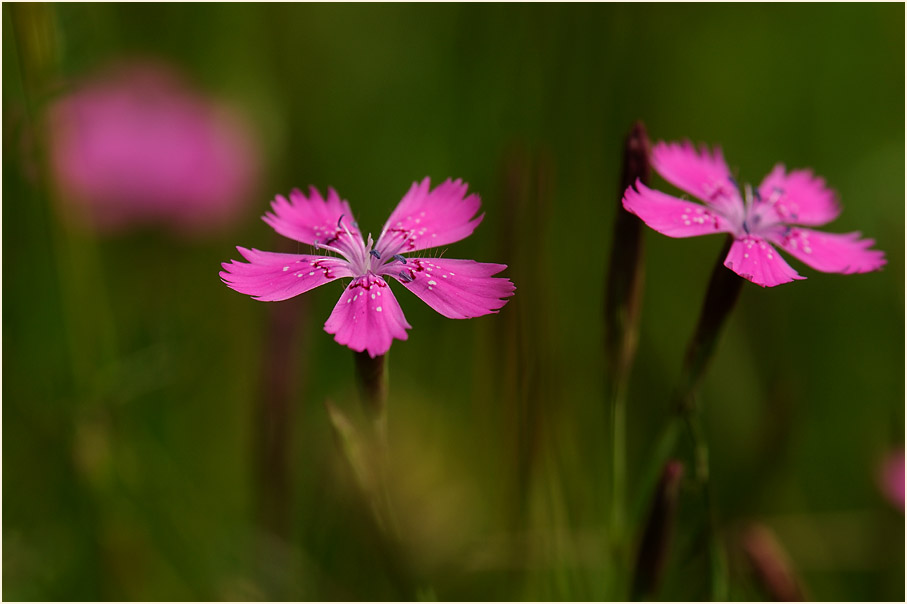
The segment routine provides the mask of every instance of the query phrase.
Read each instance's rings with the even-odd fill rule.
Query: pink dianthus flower
[[[886,262],[883,251],[869,249],[874,245],[873,239],[862,239],[859,232],[843,234],[827,233],[803,227],[824,225],[837,217],[841,210],[833,191],[827,188],[824,181],[807,170],[786,171],[783,165],[777,164],[755,191],[747,184],[743,198],[719,148],[711,152],[703,145],[698,152],[688,141],[682,144],[660,142],[654,147],[651,158],[653,167],[665,180],[703,201],[703,205],[650,189],[640,182],[625,191],[623,202],[625,208],[642,219],[651,228],[670,237],[687,237],[722,232],[730,233],[734,238],[724,265],[745,279],[765,288],[805,278],[797,273],[777,252],[773,244],[816,270],[843,274],[862,273],[880,269]]]
[[[506,265],[437,257],[411,257],[403,254],[456,242],[470,235],[485,215],[475,216],[481,201],[476,194],[466,195],[468,186],[460,180],[448,180],[431,191],[429,177],[419,183],[414,183],[387,220],[376,243],[370,234],[365,242],[346,202],[331,188],[326,199],[312,186],[308,197],[298,190],[292,191],[288,199],[279,194],[272,203],[272,212],[262,218],[281,235],[337,255],[287,254],[237,247],[247,262],[234,261],[222,264],[221,278],[232,289],[263,301],[285,300],[339,278],[352,277],[324,326],[337,342],[359,352],[366,351],[373,358],[388,351],[394,339],[407,340],[409,325],[386,280],[392,277],[442,315],[454,319],[472,318],[497,312],[516,289],[509,279],[492,276],[505,269]]]
[[[121,63],[76,84],[74,89],[54,102],[47,115],[51,165],[64,207],[95,228],[111,231],[135,226],[160,225],[179,231],[212,231],[231,223],[249,203],[259,173],[257,144],[242,116],[193,88],[177,70],[162,62],[143,60]]]

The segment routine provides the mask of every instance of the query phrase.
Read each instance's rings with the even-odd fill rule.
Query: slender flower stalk
[[[373,452],[371,459],[372,471],[375,482],[377,505],[378,522],[395,537],[399,537],[399,530],[390,493],[390,454],[388,438],[387,404],[388,388],[388,376],[387,355],[371,356],[366,352],[354,352],[356,378],[363,407],[371,423],[370,447]]]
[[[361,426],[352,420],[330,401],[324,401],[337,443],[347,463],[355,484],[361,495],[361,502],[370,510],[374,523],[366,523],[368,540],[374,541],[382,550],[380,559],[375,562],[383,566],[389,580],[397,591],[398,599],[417,600],[421,586],[412,565],[406,555],[404,544],[395,525],[391,524],[389,503],[376,462],[375,442],[368,434],[364,434]]]
[[[685,354],[679,385],[675,395],[674,410],[688,431],[693,450],[694,477],[700,489],[706,517],[706,533],[708,541],[711,576],[711,595],[714,600],[726,600],[727,583],[725,554],[717,534],[715,515],[711,495],[708,444],[695,398],[700,383],[713,355],[719,335],[737,300],[744,280],[725,268],[722,261],[733,242],[729,237],[714,266],[698,322]]]
[[[605,353],[607,382],[606,387],[610,417],[611,473],[609,537],[616,555],[620,560],[623,541],[626,455],[625,428],[625,405],[626,387],[636,349],[638,334],[638,319],[644,279],[644,254],[642,222],[619,204],[615,219],[610,265],[605,284]],[[648,183],[651,171],[648,158],[650,150],[649,140],[643,123],[638,120],[625,139],[620,193],[636,182]]]
[[[374,420],[385,417],[388,391],[386,354],[372,357],[365,352],[354,352],[357,382],[364,407],[369,416]]]
[[[712,357],[721,331],[737,300],[744,280],[724,267],[723,261],[732,242],[730,237],[719,254],[711,276],[696,328],[687,346],[678,385],[674,393],[671,406],[671,414],[653,450],[648,469],[643,472],[643,493],[652,492],[656,470],[675,449],[681,433],[686,430],[690,439],[695,480],[700,489],[705,510],[712,574],[711,595],[716,599],[725,599],[726,582],[724,553],[716,535],[709,483],[709,450],[696,400],[697,390]]]
[[[406,555],[406,547],[397,518],[391,492],[390,452],[387,431],[387,414],[388,376],[386,355],[371,357],[366,351],[354,352],[356,379],[363,408],[369,424],[367,429],[357,426],[332,403],[326,401],[326,408],[340,448],[351,470],[355,482],[372,513],[374,521],[375,537],[383,550],[383,563],[386,567],[390,579],[403,597],[412,598],[426,588],[416,574]]]
[[[383,507],[374,460],[374,442],[368,434],[363,434],[362,428],[338,407],[328,400],[325,405],[334,434],[341,452],[350,469],[352,477],[363,498],[370,508],[375,518],[377,525],[383,532],[387,526],[386,517]]]
[[[642,222],[619,204],[615,219],[611,258],[606,281],[605,304],[605,347],[608,374],[626,380],[635,353],[638,333],[637,326],[644,272]],[[644,124],[638,120],[625,138],[620,188],[621,194],[638,181],[647,184],[651,174],[649,162],[650,144]]]
[[[712,357],[721,330],[734,307],[739,296],[744,280],[732,272],[725,269],[722,260],[727,254],[733,243],[733,239],[729,236],[723,248],[719,253],[718,260],[714,266],[696,328],[692,337],[688,344],[683,363],[679,387],[676,393],[676,404],[681,414],[688,415],[693,413],[695,404],[694,397],[703,376]]]

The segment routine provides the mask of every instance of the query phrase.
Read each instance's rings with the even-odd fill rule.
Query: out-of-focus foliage
[[[878,486],[879,464],[904,441],[904,5],[497,5],[3,4],[3,598],[8,599],[374,599],[410,597],[396,588],[333,436],[324,400],[353,415],[357,407],[351,354],[321,330],[341,286],[333,284],[286,303],[259,303],[229,290],[217,278],[219,263],[235,256],[234,244],[295,252],[258,219],[272,196],[300,185],[334,186],[354,206],[361,229],[374,232],[414,179],[460,177],[482,196],[486,219],[470,239],[450,246],[447,256],[507,263],[518,293],[499,315],[461,322],[444,319],[399,287],[398,298],[413,329],[389,354],[392,494],[408,555],[416,561],[422,595],[448,599],[601,599],[619,597],[606,532],[609,463],[603,377],[603,280],[617,198],[622,139],[634,120],[643,119],[652,138],[720,143],[742,182],[757,183],[776,162],[815,169],[839,194],[845,211],[828,231],[861,231],[889,255],[885,271],[864,275],[826,275],[803,267],[808,280],[767,290],[746,283],[699,396],[711,445],[712,481],[718,525],[727,548],[732,599],[764,597],[738,543],[746,525],[769,526],[813,599],[898,601],[904,597],[904,513],[887,503]],[[66,197],[49,172],[46,110],[76,82],[113,62],[133,58],[170,62],[206,92],[245,113],[261,141],[261,181],[235,227],[192,238],[153,228],[102,236],[69,221],[59,210]],[[628,392],[630,504],[639,499],[639,474],[661,425],[721,238],[674,240],[647,231],[646,276],[638,354]],[[708,579],[691,577],[683,498],[661,596],[683,600]],[[277,433],[288,448],[286,468],[266,446]]]

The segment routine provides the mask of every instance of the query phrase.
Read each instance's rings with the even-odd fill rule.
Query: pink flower
[[[385,278],[392,277],[442,315],[456,319],[471,318],[497,312],[516,289],[510,279],[491,277],[504,269],[506,265],[433,257],[406,257],[402,254],[448,244],[469,237],[485,215],[474,217],[480,205],[480,198],[474,194],[466,196],[468,185],[459,180],[448,180],[431,191],[429,177],[420,183],[414,183],[389,217],[375,244],[370,234],[364,243],[348,204],[331,188],[326,199],[312,186],[307,197],[297,189],[290,193],[289,200],[279,194],[272,203],[273,213],[267,213],[262,219],[282,235],[337,255],[284,254],[237,247],[238,251],[248,262],[233,261],[223,264],[222,280],[232,289],[264,301],[284,300],[339,278],[352,277],[324,327],[339,343],[359,352],[365,350],[372,357],[387,353],[394,338],[406,341],[409,325]]]
[[[258,172],[257,147],[241,117],[192,88],[179,73],[164,63],[141,61],[118,65],[77,85],[74,90],[55,102],[49,110],[50,159],[62,201],[84,221],[102,230],[116,230],[134,226],[156,224],[182,231],[214,230],[230,223],[251,200]]]
[[[747,184],[744,201],[719,148],[711,153],[705,145],[697,152],[689,142],[668,144],[661,142],[656,145],[652,153],[653,168],[667,181],[703,201],[702,205],[647,188],[640,182],[626,190],[623,200],[624,207],[658,232],[673,237],[686,237],[722,232],[730,233],[734,239],[724,264],[740,276],[764,288],[803,278],[777,252],[773,244],[818,271],[850,274],[879,270],[886,262],[883,252],[869,249],[875,242],[870,239],[860,239],[860,233],[833,234],[802,227],[823,225],[835,219],[841,210],[833,192],[825,186],[825,182],[807,170],[786,171],[783,165],[777,164],[755,191]]]

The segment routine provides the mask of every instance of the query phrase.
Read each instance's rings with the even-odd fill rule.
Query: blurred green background
[[[828,231],[861,231],[888,254],[883,272],[848,276],[822,274],[790,261],[808,280],[769,289],[746,284],[702,388],[718,523],[727,547],[732,599],[764,598],[737,545],[738,528],[754,521],[772,528],[813,599],[901,601],[904,597],[904,515],[884,501],[877,484],[878,465],[904,441],[904,5],[175,5],[3,5],[3,599],[21,600],[396,599],[406,597],[392,585],[324,411],[326,398],[352,415],[357,410],[352,355],[321,329],[342,288],[336,282],[284,303],[260,303],[230,290],[218,280],[219,263],[237,257],[234,245],[290,251],[259,218],[274,195],[298,186],[334,187],[349,201],[363,230],[375,233],[413,180],[461,177],[482,197],[486,219],[473,236],[448,248],[447,256],[507,263],[518,292],[500,314],[468,321],[449,321],[394,285],[412,330],[390,353],[390,432],[394,497],[406,547],[431,595],[443,599],[602,599],[618,597],[606,533],[609,448],[602,368],[603,283],[618,195],[622,138],[636,119],[643,119],[653,140],[690,139],[720,145],[742,181],[757,184],[776,162],[815,169],[839,194],[845,210]],[[56,213],[40,124],[46,105],[75,81],[113,59],[155,56],[179,66],[204,90],[243,109],[260,134],[264,174],[242,222],[215,235],[193,238],[148,228],[105,237],[75,228]],[[639,349],[629,389],[629,484],[631,500],[663,418],[722,238],[674,240],[646,231],[646,281]],[[703,597],[684,563],[684,525],[680,525],[668,565],[662,598]],[[264,452],[261,418],[276,390],[290,392],[290,407],[273,411],[284,430],[288,465]]]

